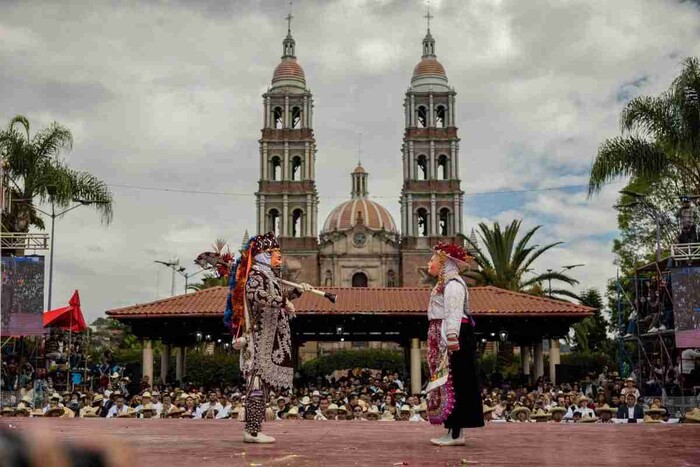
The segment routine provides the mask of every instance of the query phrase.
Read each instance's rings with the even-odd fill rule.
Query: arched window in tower
[[[277,181],[281,180],[281,159],[276,156],[271,159],[270,166],[270,179],[273,181]]]
[[[448,157],[445,155],[440,155],[438,158],[437,176],[438,180],[446,180],[450,178],[449,170]]]
[[[280,107],[275,107],[273,110],[273,125],[275,129],[281,129],[284,127],[283,116],[283,109]]]
[[[440,105],[435,110],[435,126],[438,128],[444,128],[445,126],[445,122],[446,110],[444,106]]]
[[[417,232],[419,237],[428,237],[428,211],[424,208],[419,208],[417,211]]]
[[[301,109],[298,107],[293,107],[292,110],[291,116],[292,128],[295,129],[301,128]]]
[[[427,127],[427,116],[428,114],[426,108],[423,106],[419,106],[416,110],[416,123],[418,128],[423,128]]]
[[[417,166],[416,175],[416,180],[428,180],[428,166],[427,157],[424,155],[420,155],[416,161]]]
[[[329,287],[333,286],[333,275],[331,270],[326,270],[324,278],[324,286]]]
[[[387,287],[396,287],[396,279],[395,274],[393,270],[389,270],[387,273]]]
[[[448,208],[442,208],[439,212],[439,224],[438,222],[439,234],[442,236],[447,236],[451,235],[451,230],[450,226],[451,216],[450,212]]]
[[[280,215],[279,211],[275,209],[271,209],[268,214],[268,231],[272,231],[278,237],[280,233]]]
[[[301,172],[302,162],[301,157],[297,156],[292,159],[291,164],[291,180],[295,181],[299,181],[301,178]]]
[[[300,209],[295,209],[292,213],[292,237],[302,237],[303,215],[303,211]]]
[[[368,287],[368,280],[367,275],[361,272],[356,272],[352,277],[352,287]]]

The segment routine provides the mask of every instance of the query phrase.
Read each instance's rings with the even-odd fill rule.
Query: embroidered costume
[[[443,440],[445,444],[461,444],[449,440],[464,440],[460,437],[462,428],[480,427],[484,426],[474,335],[474,319],[469,315],[468,292],[466,283],[460,275],[460,270],[467,266],[466,260],[467,256],[463,249],[456,245],[441,243],[435,247],[435,251],[442,264],[437,285],[433,288],[428,309],[429,326],[428,331],[428,364],[431,376],[427,401],[429,421],[433,424],[444,424],[450,435],[433,441]],[[456,347],[457,342],[459,347],[456,351],[448,352],[448,346]]]
[[[274,442],[274,438],[261,434],[262,424],[265,417],[265,405],[271,389],[278,391],[287,388],[291,389],[294,374],[289,319],[294,315],[294,308],[290,301],[300,296],[302,292],[295,288],[283,288],[280,283],[279,270],[272,267],[271,262],[272,254],[280,249],[275,235],[271,232],[251,238],[241,257],[231,270],[230,289],[224,320],[225,325],[229,326],[235,336],[234,347],[241,350],[241,367],[246,383],[246,401],[244,442]]]

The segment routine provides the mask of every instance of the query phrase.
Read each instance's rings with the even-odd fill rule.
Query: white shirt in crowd
[[[108,418],[112,418],[117,416],[118,415],[124,414],[128,413],[128,407],[127,405],[123,405],[121,409],[118,409],[117,405],[113,405],[108,412],[106,417]]]
[[[595,411],[587,407],[577,407],[573,405],[569,407],[567,414],[562,418],[569,419],[573,419],[574,412],[580,412],[583,417],[595,417]]]
[[[229,415],[232,408],[234,407],[230,403],[222,407],[217,414],[215,418],[217,419],[221,419],[228,418]]]
[[[635,419],[635,413],[634,415],[635,410],[635,406],[630,407],[628,406],[627,405],[628,414],[627,418],[630,419]]]
[[[687,349],[681,352],[681,368],[683,374],[690,374],[695,368],[695,359],[700,358],[700,350],[692,349]]]
[[[212,406],[209,402],[205,402],[205,403],[201,405],[195,414],[195,418],[203,418],[203,417],[210,408],[214,409],[219,411],[219,414],[223,409],[223,408],[219,402],[218,402],[213,405]]]

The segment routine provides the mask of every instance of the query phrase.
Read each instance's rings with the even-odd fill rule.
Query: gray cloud
[[[233,1],[206,2],[22,2],[4,3],[0,27],[0,123],[22,112],[37,129],[56,119],[72,128],[75,138],[74,151],[65,155],[70,164],[114,184],[242,193],[248,196],[200,195],[113,187],[117,202],[114,222],[107,228],[85,207],[72,212],[57,222],[55,303],[69,299],[72,289],[80,289],[86,312],[91,319],[110,308],[166,296],[170,288],[170,273],[152,260],[177,257],[194,271],[193,258],[220,236],[237,246],[246,228],[252,232],[263,94],[279,61],[288,2]],[[638,95],[658,93],[668,86],[684,56],[700,54],[699,10],[695,4],[637,0],[560,2],[540,0],[528,1],[433,1],[438,56],[456,90],[461,141],[461,178],[466,192],[582,184],[601,140],[619,133],[618,115],[625,101]],[[319,0],[295,5],[293,28],[298,57],[315,98],[314,119],[318,148],[317,185],[321,197],[320,224],[334,205],[349,196],[349,174],[357,160],[357,133],[363,133],[363,164],[370,173],[370,191],[398,218],[403,96],[420,55],[425,25],[422,1]],[[615,185],[589,201],[581,191],[543,192],[522,195],[466,196],[467,229],[480,220],[523,218],[527,225],[545,224],[539,242],[565,240],[565,246],[541,267],[557,267],[556,262],[586,262],[581,281],[600,288],[613,273],[609,243],[599,239],[616,231],[613,204]],[[179,292],[185,283],[178,277]]]

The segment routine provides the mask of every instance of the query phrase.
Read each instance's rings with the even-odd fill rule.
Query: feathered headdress
[[[280,247],[277,239],[272,231],[268,233],[251,237],[241,252],[241,256],[231,267],[229,275],[229,292],[227,298],[226,308],[224,314],[224,325],[231,330],[233,335],[239,335],[245,328],[245,287],[254,256],[260,253],[274,250]]]
[[[461,271],[466,270],[469,266],[469,260],[473,258],[465,251],[463,247],[453,243],[440,242],[433,248],[436,254],[443,254],[455,262]]]

